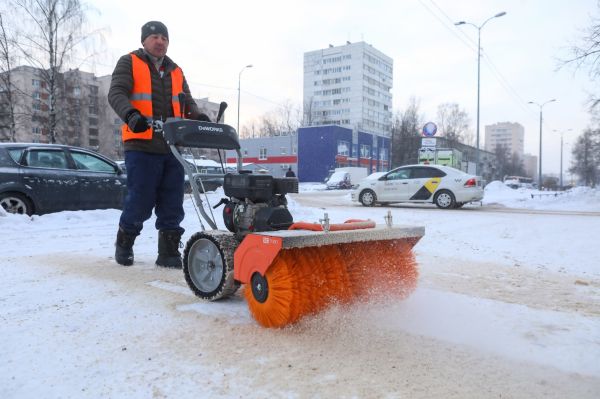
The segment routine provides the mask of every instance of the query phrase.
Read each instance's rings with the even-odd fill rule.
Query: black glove
[[[149,127],[147,119],[143,116],[141,114],[139,111],[136,110],[132,112],[127,116],[127,124],[130,130],[135,133],[141,133],[147,130]]]
[[[196,120],[200,121],[211,122],[212,122],[210,118],[205,114],[203,113],[199,113],[199,114],[196,118]]]

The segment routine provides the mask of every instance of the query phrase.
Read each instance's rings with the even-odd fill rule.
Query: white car
[[[372,206],[376,204],[384,204],[404,202],[421,203],[433,203],[442,209],[458,208],[469,202],[480,201],[484,198],[483,182],[480,177],[468,174],[454,168],[438,165],[407,165],[395,169],[378,177],[363,179],[352,193],[352,200],[360,202],[363,206]]]

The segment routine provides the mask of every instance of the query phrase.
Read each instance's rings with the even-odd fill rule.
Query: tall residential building
[[[46,126],[48,122],[49,96],[46,85],[40,69],[28,66],[19,66],[11,70],[12,99],[16,131],[15,140],[23,142],[48,142],[48,132]],[[8,92],[4,84],[0,90],[0,141],[11,141]]]
[[[497,146],[502,145],[508,148],[510,154],[516,153],[522,160],[524,153],[524,128],[520,123],[502,122],[485,126],[485,151],[494,152]]]
[[[333,124],[359,131],[367,132],[378,136],[391,137],[392,95],[390,91],[393,86],[393,60],[372,46],[364,42],[352,43],[348,42],[344,45],[338,46],[331,45],[327,48],[304,53],[304,89],[303,102],[305,126],[313,126]]]
[[[57,92],[55,108],[56,116],[55,138],[58,143],[80,146],[97,150],[99,146],[99,124],[104,115],[103,109],[98,105],[101,95],[97,78],[92,74],[75,69],[62,73],[57,74],[55,81]],[[16,141],[48,143],[50,139],[50,94],[44,70],[28,66],[19,66],[11,70],[11,79],[13,87],[13,102],[15,109]],[[11,140],[7,125],[8,113],[0,112],[0,141],[7,141]],[[2,110],[9,108],[3,104]],[[5,101],[4,96],[1,101]]]
[[[538,161],[538,157],[535,155],[528,154],[524,154],[523,157],[523,163],[525,171],[525,175],[528,177],[533,177],[531,178],[537,179],[538,173],[537,165]]]

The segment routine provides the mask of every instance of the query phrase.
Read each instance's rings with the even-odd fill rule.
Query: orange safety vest
[[[130,102],[133,107],[140,111],[143,116],[150,120],[153,120],[152,95],[152,84],[150,66],[136,55],[131,52],[133,81],[133,89],[130,98]],[[176,117],[182,117],[180,110],[179,97],[179,93],[183,92],[183,73],[180,67],[176,67],[171,73],[172,99],[173,115]],[[153,127],[149,127],[146,131],[139,133],[135,133],[131,131],[126,123],[121,128],[123,141],[134,139],[152,140]]]

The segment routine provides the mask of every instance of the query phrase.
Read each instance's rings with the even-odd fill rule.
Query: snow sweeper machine
[[[424,234],[424,227],[394,226],[389,212],[381,226],[370,220],[348,220],[340,224],[332,223],[326,215],[316,223],[295,222],[287,206],[286,194],[298,192],[298,180],[294,178],[277,178],[270,175],[252,173],[242,168],[242,157],[237,132],[230,126],[219,122],[226,107],[222,102],[216,123],[174,118],[169,118],[159,126],[173,154],[183,166],[189,179],[201,229],[190,237],[183,252],[183,272],[188,285],[197,296],[210,302],[232,295],[241,286],[251,314],[260,325],[267,327],[282,327],[295,322],[304,316],[317,313],[331,304],[346,304],[375,297],[405,296],[414,289],[417,279],[417,270],[412,248]],[[226,197],[211,208],[200,180],[180,153],[178,147],[230,150],[237,152],[237,172],[225,174],[223,188]],[[223,226],[228,230],[219,230],[212,211],[222,205]]]

